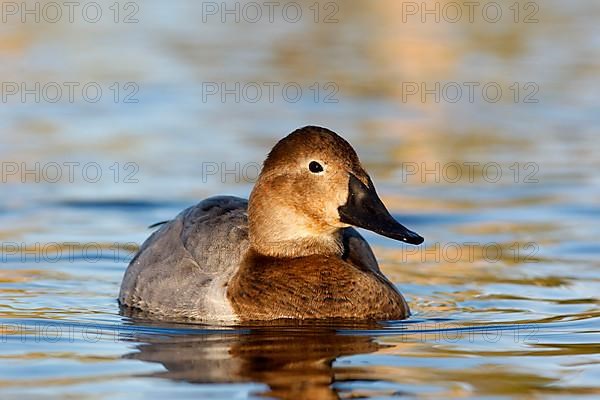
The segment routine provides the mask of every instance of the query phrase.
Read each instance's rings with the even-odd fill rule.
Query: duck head
[[[297,130],[278,142],[268,155],[249,200],[249,234],[252,247],[261,254],[279,257],[294,257],[318,254],[329,255],[342,253],[341,230],[350,226],[360,227],[393,239],[417,245],[423,242],[423,238],[397,222],[390,214],[380,199],[369,176],[362,167],[356,153],[350,144],[334,132],[320,127],[308,126]]]

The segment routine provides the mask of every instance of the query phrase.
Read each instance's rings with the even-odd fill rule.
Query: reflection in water
[[[262,395],[283,399],[339,399],[338,391],[331,386],[336,380],[336,369],[332,362],[339,357],[357,354],[365,354],[375,352],[381,347],[370,337],[357,334],[341,335],[332,327],[304,324],[285,327],[277,326],[252,328],[248,331],[226,331],[219,333],[167,336],[149,335],[133,338],[141,343],[136,346],[137,352],[125,355],[127,358],[163,364],[167,371],[153,373],[149,376],[193,383],[225,383],[254,382],[266,384],[269,388]]]
[[[587,322],[566,325],[552,321],[540,321],[521,324],[469,325],[458,321],[430,320],[381,324],[334,323],[324,321],[309,323],[277,323],[229,328],[155,323],[144,321],[139,332],[127,337],[127,341],[136,343],[134,352],[126,354],[123,358],[161,364],[166,370],[136,376],[146,378],[160,378],[197,384],[242,383],[260,383],[268,387],[259,391],[261,395],[281,399],[329,399],[359,397],[395,396],[401,394],[415,394],[413,385],[426,385],[443,398],[469,395],[552,394],[568,393],[599,394],[592,377],[573,382],[561,378],[557,371],[568,375],[595,363],[594,357],[597,352],[594,323],[587,318]],[[571,343],[572,338],[562,332],[589,333],[588,342]],[[547,362],[552,359],[562,366],[533,371],[529,366]],[[587,361],[573,362],[582,356],[589,357]],[[583,335],[577,340],[586,340]]]

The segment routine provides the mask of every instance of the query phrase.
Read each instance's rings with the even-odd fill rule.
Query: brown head
[[[369,176],[362,167],[355,151],[347,141],[326,128],[308,126],[297,130],[278,142],[269,154],[249,200],[249,219],[250,239],[252,247],[261,254],[280,257],[296,257],[316,254],[331,255],[342,254],[341,229],[352,225],[364,228],[391,238],[414,244],[422,244],[423,238],[396,222],[380,200]]]

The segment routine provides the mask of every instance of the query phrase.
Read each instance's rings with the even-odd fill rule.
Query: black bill
[[[352,174],[350,174],[348,199],[345,205],[339,207],[338,211],[342,222],[366,229],[390,238],[403,241],[410,244],[419,245],[424,241],[424,238],[400,224],[392,217],[378,196],[371,182],[368,187]]]

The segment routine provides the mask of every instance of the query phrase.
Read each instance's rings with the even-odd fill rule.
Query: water
[[[397,2],[319,4],[319,22],[315,24],[313,3],[300,1],[304,16],[294,24],[275,14],[275,20],[221,22],[220,14],[202,14],[202,3],[182,1],[172,4],[149,1],[127,9],[120,3],[119,22],[132,13],[138,23],[114,23],[111,2],[98,2],[105,18],[94,24],[75,14],[74,22],[23,22],[8,14],[0,29],[1,70],[4,96],[0,112],[0,156],[3,165],[0,204],[0,240],[3,246],[0,273],[0,390],[3,398],[240,398],[261,396],[280,398],[424,397],[428,398],[595,397],[600,395],[599,223],[600,209],[599,151],[599,6],[590,2],[522,2],[517,24],[510,3],[499,3],[504,17],[494,24],[475,14],[474,21],[420,20]],[[207,195],[222,193],[248,196],[257,165],[277,139],[299,126],[311,123],[330,127],[351,140],[386,203],[401,222],[425,236],[427,246],[417,249],[365,232],[385,272],[407,297],[414,315],[408,320],[363,325],[349,322],[228,326],[159,323],[120,315],[115,299],[128,258],[149,233],[148,224],[167,219]],[[77,90],[72,102],[65,96],[51,103],[52,93],[7,96],[6,82],[28,85],[73,82],[99,85],[103,95],[94,103]],[[294,103],[277,90],[270,102],[265,81],[302,88],[302,96]],[[220,83],[247,85],[247,94],[221,96],[206,93]],[[257,85],[264,91],[259,101],[250,102]],[[472,101],[468,100],[468,82],[477,82]],[[433,93],[421,99],[423,82]],[[492,102],[497,86],[503,91],[497,102]],[[62,176],[53,183],[57,164]],[[463,96],[453,103],[459,86]]]

